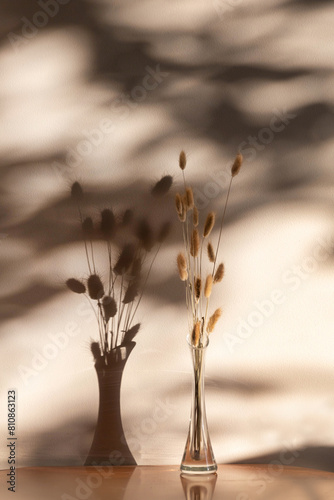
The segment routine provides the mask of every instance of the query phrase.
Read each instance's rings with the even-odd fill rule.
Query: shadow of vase
[[[85,462],[85,466],[96,465],[114,466],[121,465],[136,465],[136,462],[127,444],[122,425],[120,401],[122,376],[128,357],[137,343],[130,341],[127,345],[115,348],[105,358],[101,356],[96,360],[95,369],[97,374],[99,390],[99,405],[97,422],[91,447]]]

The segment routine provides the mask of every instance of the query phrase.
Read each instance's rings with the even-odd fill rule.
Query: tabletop
[[[105,467],[101,466],[79,467],[31,467],[15,469],[15,495],[8,489],[9,471],[0,470],[0,484],[1,498],[15,498],[15,500],[89,500],[213,500],[219,499],[227,500],[334,500],[334,474],[332,473],[300,468],[284,467],[274,463],[267,465],[219,465],[217,474],[212,474],[199,476],[181,475],[177,466],[165,466]]]

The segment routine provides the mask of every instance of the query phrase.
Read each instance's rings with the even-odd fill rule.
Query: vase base
[[[180,469],[181,473],[184,474],[191,474],[195,475],[198,474],[202,475],[203,474],[212,474],[217,472],[217,464],[205,465],[206,464],[196,465],[185,465],[181,464]]]

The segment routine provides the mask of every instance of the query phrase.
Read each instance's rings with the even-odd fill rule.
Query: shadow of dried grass
[[[296,81],[300,77],[323,77],[325,69],[308,66],[298,69],[281,69],[259,64],[240,65],[219,57],[214,61],[181,63],[177,60],[158,58],[154,50],[162,41],[167,44],[175,34],[151,33],[103,21],[101,3],[82,1],[68,4],[49,23],[45,30],[75,26],[87,31],[91,37],[95,57],[91,75],[92,83],[103,81],[118,84],[121,92],[128,92],[141,82],[145,66],[161,64],[176,79],[197,77],[197,84],[188,91],[187,98],[180,92],[173,97],[167,96],[158,87],[150,102],[166,108],[177,129],[184,130],[195,137],[202,136],[232,157],[240,143],[250,135],[257,135],[260,128],[268,125],[266,117],[255,119],[239,105],[237,92],[234,99],[225,94],[225,85],[237,84],[242,81],[265,84],[276,82]],[[331,141],[334,136],[334,128],[331,124],[332,104],[319,96],[317,102],[307,103],[294,109],[297,117],[279,139],[270,146],[273,162],[259,191],[259,196],[250,198],[245,188],[243,199],[231,205],[225,225],[233,224],[258,207],[266,208],[273,200],[273,196],[283,204],[288,194],[297,202],[309,201],[309,193],[301,190],[317,181],[324,185],[332,181],[324,170],[315,170],[295,160],[286,160],[287,154],[297,148],[315,146],[322,141]],[[11,222],[14,215],[7,206],[0,215],[2,224],[1,232],[10,234],[20,242],[35,244],[35,262],[43,255],[57,248],[67,248],[82,239],[69,197],[65,194],[19,222]],[[35,446],[30,461],[30,465],[81,465],[85,457],[94,423],[80,420],[52,429],[43,435],[30,437]],[[36,307],[54,298],[61,290],[52,283],[41,280],[27,285],[3,298],[3,317],[6,319],[29,313]],[[131,185],[117,188],[111,186],[92,189],[88,186],[88,211],[98,214],[101,207],[122,205],[127,198],[137,205],[149,186],[135,180]],[[56,155],[36,154],[31,161],[12,162],[8,151],[4,153],[0,168],[4,179],[16,172],[18,184],[28,179],[37,164],[45,163],[45,169],[51,169],[54,160],[64,161],[66,146],[65,140]],[[8,47],[8,32],[22,30],[22,17],[31,18],[39,8],[36,4],[21,0],[1,4],[1,46]],[[171,265],[171,276],[148,287],[148,297],[177,304],[184,297],[181,284],[175,289],[174,272]],[[215,379],[208,382],[209,390],[253,394],[275,390],[273,386],[237,380],[224,381]],[[300,451],[300,460],[295,464],[332,470],[332,447],[310,447]],[[147,151],[163,148],[173,134],[162,133],[146,139],[130,153],[140,160]],[[191,35],[208,54],[213,46],[217,54],[228,52],[204,27]],[[283,6],[288,15],[301,8],[313,10],[330,2],[326,0],[315,3],[310,0],[294,0]],[[173,205],[157,211],[157,204],[142,206],[143,211],[148,210],[153,214],[155,224],[161,222],[166,215],[174,217]],[[202,94],[202,84],[217,84],[217,95],[198,112]],[[272,34],[254,42],[253,48],[274,40],[278,32]],[[315,194],[310,201],[330,206],[328,200],[319,200],[320,195]],[[260,461],[276,459],[274,454],[250,459]],[[173,231],[169,240],[171,246],[178,240],[178,234]],[[251,49],[241,43],[235,53]],[[49,449],[54,449],[59,459],[50,458]],[[212,209],[217,209],[218,200],[213,200]],[[180,390],[182,394],[189,388],[181,385]],[[1,195],[11,195],[1,187]],[[284,27],[278,35],[284,38]],[[319,121],[325,124],[319,132]],[[199,190],[202,184],[198,183],[193,186]],[[72,451],[68,452],[69,440]],[[180,29],[180,39],[184,34]]]

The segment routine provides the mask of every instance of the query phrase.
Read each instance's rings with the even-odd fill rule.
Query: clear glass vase
[[[188,336],[187,340],[190,348],[193,366],[192,403],[188,435],[180,469],[182,473],[195,474],[203,474],[214,473],[217,471],[217,467],[212,448],[209,435],[206,415],[205,400],[205,386],[204,382],[205,376],[205,359],[206,351],[209,341],[204,346],[194,347]]]

